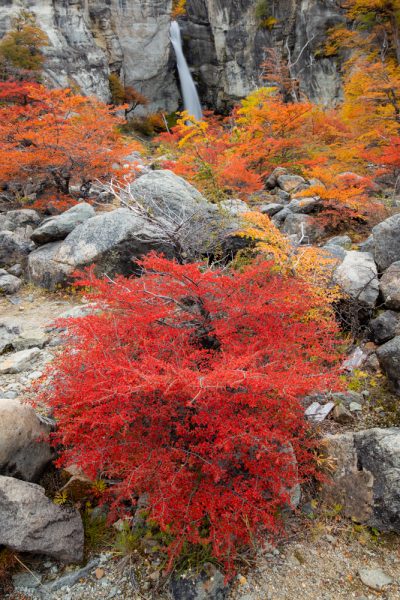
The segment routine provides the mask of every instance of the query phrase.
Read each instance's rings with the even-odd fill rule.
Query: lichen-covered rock
[[[376,225],[373,229],[374,253],[374,257],[380,271],[383,272],[392,264],[397,261],[400,261],[400,214],[395,214],[384,221]]]
[[[263,205],[260,206],[259,209],[261,213],[271,217],[275,215],[282,210],[283,210],[283,208],[282,204],[280,204],[272,202],[272,203],[267,204]]]
[[[308,198],[295,198],[289,203],[287,207],[294,213],[308,214],[314,212],[320,203],[320,198],[316,197],[312,197]]]
[[[79,225],[69,234],[65,240],[44,245],[31,253],[28,260],[28,276],[33,283],[51,290],[67,284],[72,273],[77,269],[82,268],[91,264],[95,264],[99,274],[107,274],[112,275],[116,273],[131,275],[135,270],[134,260],[152,250],[171,254],[170,248],[160,241],[160,231],[144,219],[134,214],[128,208],[122,208],[114,211],[100,214]]]
[[[14,231],[18,228],[23,228],[29,225],[33,226],[37,226],[40,222],[40,217],[38,213],[34,210],[30,209],[20,209],[18,210],[12,210],[0,215],[0,231],[6,230],[9,231]]]
[[[352,242],[351,238],[350,237],[346,235],[341,235],[343,236],[336,236],[331,238],[325,243],[325,247],[328,246],[339,246],[345,249],[350,249]]]
[[[42,244],[63,239],[77,226],[90,218],[95,216],[95,211],[93,207],[87,203],[83,202],[56,216],[51,217],[42,222],[40,226],[32,232],[31,239],[37,244]]]
[[[36,481],[52,458],[52,453],[48,439],[49,427],[40,421],[32,407],[27,404],[23,404],[17,400],[0,398],[0,474],[14,477],[28,481]]]
[[[387,308],[399,311],[400,309],[400,260],[392,264],[384,273],[380,281],[380,288],[385,304]]]
[[[26,258],[35,247],[32,241],[18,231],[13,231],[5,230],[0,232],[0,265],[6,266],[11,266],[18,262],[20,263],[26,261]]]
[[[383,312],[374,319],[370,321],[369,326],[372,340],[378,344],[383,344],[398,335],[400,335],[400,313],[388,310]]]
[[[343,506],[343,514],[365,524],[383,531],[393,531],[400,532],[400,497],[399,493],[400,477],[400,428],[376,429],[361,431],[329,436],[325,439],[328,455],[335,461],[336,467],[331,483],[326,485],[323,493],[326,502]]]
[[[19,278],[14,276],[10,274],[0,275],[0,294],[13,294],[17,292],[20,288],[22,284],[22,282]]]
[[[295,214],[290,211],[285,220],[281,230],[289,236],[293,236],[293,238],[297,243],[301,241],[304,244],[309,244],[315,242],[323,235],[324,231],[315,216],[302,214]],[[274,218],[279,217],[279,212]],[[288,212],[291,209],[287,208]]]
[[[306,183],[303,177],[296,175],[285,174],[277,177],[277,184],[279,188],[286,192],[291,193],[295,191],[300,186]]]
[[[10,477],[0,476],[0,544],[15,551],[46,555],[64,562],[80,562],[83,557],[84,532],[81,517],[76,509],[59,506],[46,497],[44,489],[38,485],[18,480]]]
[[[376,352],[380,364],[382,368],[386,373],[389,378],[394,384],[398,392],[400,392],[400,335],[398,335],[378,348]]]
[[[344,259],[337,268],[334,275],[335,281],[342,289],[347,294],[352,298],[371,308],[374,307],[379,293],[379,286],[377,270],[375,263],[371,254],[354,251],[347,251]]]
[[[22,372],[29,369],[32,365],[32,361],[37,358],[40,354],[40,348],[34,347],[29,349],[23,350],[17,352],[6,356],[0,362],[0,374],[13,374]]]

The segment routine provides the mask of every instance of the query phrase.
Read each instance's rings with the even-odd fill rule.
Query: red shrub
[[[58,464],[73,463],[80,465],[90,477],[110,477],[115,509],[135,502],[139,494],[148,493],[150,518],[173,534],[175,542],[170,547],[171,558],[179,551],[183,542],[211,543],[214,555],[230,565],[236,549],[254,537],[277,531],[279,509],[289,502],[290,489],[313,472],[312,446],[299,397],[332,384],[336,377],[335,325],[327,318],[318,318],[318,299],[302,281],[274,272],[270,263],[260,262],[239,273],[212,270],[198,264],[180,265],[153,254],[142,260],[143,276],[135,279],[97,280],[91,271],[79,282],[92,288],[91,298],[104,311],[69,322],[70,342],[50,370],[51,383],[42,399],[53,406],[60,426],[55,440],[65,448]],[[294,462],[290,444],[296,454],[298,466]]]

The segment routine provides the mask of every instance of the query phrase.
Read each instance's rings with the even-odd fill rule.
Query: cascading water
[[[176,55],[177,65],[180,81],[184,105],[186,111],[197,120],[202,120],[203,116],[200,102],[196,87],[192,77],[185,57],[183,52],[181,36],[179,25],[176,21],[172,21],[170,29],[170,38]]]

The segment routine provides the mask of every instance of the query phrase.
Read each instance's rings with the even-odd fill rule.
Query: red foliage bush
[[[251,540],[279,530],[279,510],[289,502],[291,488],[313,474],[313,443],[304,419],[300,396],[331,386],[336,381],[336,325],[329,318],[315,317],[324,304],[303,281],[277,273],[268,262],[255,263],[241,272],[214,271],[199,264],[181,265],[154,254],[142,260],[143,276],[127,280],[120,276],[113,282],[96,279],[91,270],[81,277],[79,284],[91,287],[90,299],[102,310],[86,317],[68,320],[69,344],[48,371],[49,383],[41,399],[53,406],[59,426],[55,439],[64,449],[58,465],[77,464],[91,477],[110,477],[115,509],[126,510],[141,494],[148,493],[149,517],[174,536],[169,548],[171,559],[180,551],[183,542],[211,544],[214,555],[230,566],[236,550]]]

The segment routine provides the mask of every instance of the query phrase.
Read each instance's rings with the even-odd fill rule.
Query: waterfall
[[[201,105],[195,84],[192,77],[185,57],[183,52],[181,36],[179,25],[176,21],[172,21],[170,29],[170,38],[176,55],[178,71],[179,75],[184,106],[185,110],[192,116],[199,120],[203,118]]]

